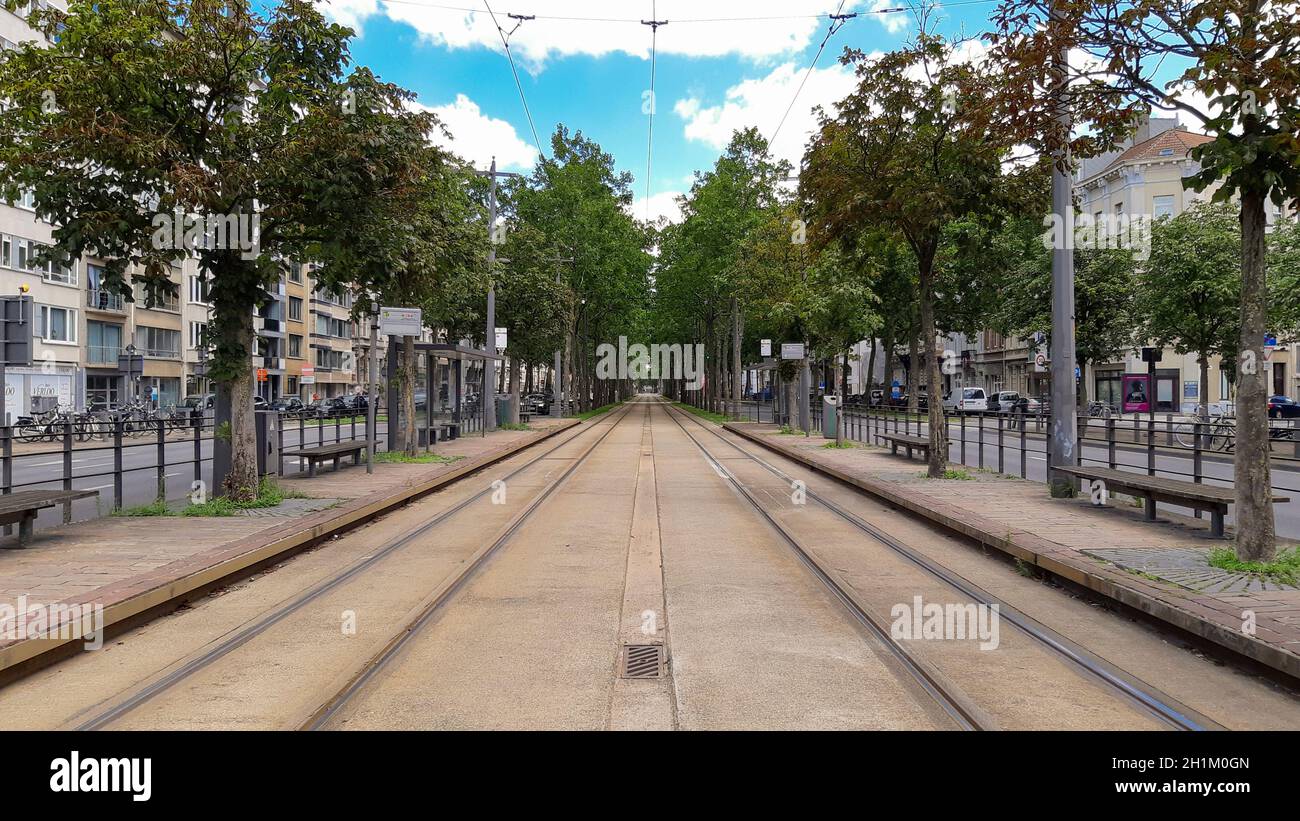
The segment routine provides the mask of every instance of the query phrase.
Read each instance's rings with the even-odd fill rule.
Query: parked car
[[[215,394],[210,393],[205,395],[193,395],[186,397],[182,405],[185,408],[191,410],[202,408],[203,409],[213,409],[215,402]]]
[[[270,404],[270,409],[287,416],[295,416],[302,412],[305,406],[303,402],[297,397],[283,397]]]
[[[1268,403],[1268,417],[1276,419],[1295,418],[1300,416],[1300,404],[1288,397],[1280,395],[1269,396]]]
[[[991,404],[987,393],[983,388],[973,387],[954,387],[944,400],[944,406],[959,413],[965,413],[969,412],[980,413],[988,412]]]
[[[988,402],[990,408],[996,412],[1011,413],[1015,410],[1017,403],[1021,401],[1022,397],[1017,391],[998,391]],[[1035,414],[1040,411],[1041,406],[1038,400],[1031,397],[1024,397],[1026,413]]]

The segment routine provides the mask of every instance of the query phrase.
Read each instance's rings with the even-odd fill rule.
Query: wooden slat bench
[[[317,464],[322,461],[332,460],[336,472],[340,467],[340,460],[345,455],[350,455],[354,465],[360,464],[362,455],[367,450],[367,444],[363,441],[353,440],[322,445],[315,447],[284,451],[283,456],[290,457],[297,457],[308,462],[308,477],[314,477]],[[299,473],[303,472],[299,463]]]
[[[1080,466],[1054,468],[1086,482],[1102,481],[1109,492],[1116,491],[1144,499],[1145,505],[1145,518],[1152,522],[1156,517],[1156,502],[1162,502],[1209,512],[1211,516],[1211,532],[1214,537],[1224,537],[1224,520],[1228,506],[1235,501],[1234,489],[1230,487],[1214,486],[1102,467]],[[1288,502],[1290,497],[1272,496],[1273,502]]]
[[[50,491],[44,490],[27,490],[0,495],[0,525],[10,525],[15,523],[19,524],[18,542],[19,546],[26,546],[32,535],[34,522],[40,510],[83,498],[96,497],[100,494],[95,490]]]
[[[899,446],[905,447],[907,458],[912,458],[914,450],[920,450],[924,458],[928,459],[930,446],[929,438],[905,434],[885,433],[877,436],[889,444],[893,454],[897,455]]]

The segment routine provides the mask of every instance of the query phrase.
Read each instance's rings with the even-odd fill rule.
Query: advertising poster
[[[1122,390],[1123,396],[1122,409],[1124,413],[1136,412],[1143,413],[1150,411],[1151,394],[1149,376],[1145,374],[1125,374],[1122,378]]]

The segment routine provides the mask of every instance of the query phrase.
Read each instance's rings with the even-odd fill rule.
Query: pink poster
[[[1150,410],[1151,395],[1149,375],[1143,374],[1125,374],[1122,378],[1122,390],[1123,394],[1122,411],[1126,413],[1135,412],[1144,413]]]

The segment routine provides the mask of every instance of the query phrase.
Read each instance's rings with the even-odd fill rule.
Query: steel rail
[[[145,703],[238,648],[328,592],[359,575],[396,551],[416,540],[492,492],[493,488],[489,486],[435,515],[409,532],[390,540],[373,553],[318,583],[206,652],[136,691],[124,700],[74,726],[74,730],[94,730],[101,729],[133,711]],[[585,434],[598,428],[577,426],[574,433],[506,474],[502,479],[509,480]]]
[[[951,719],[963,730],[996,729],[995,723],[929,664],[893,639],[888,628],[868,612],[785,527],[776,521],[742,483],[686,429],[670,406],[665,405],[671,418],[704,456],[718,475],[726,480],[776,532],[794,552],[801,562],[827,589],[856,620],[885,645],[902,666]]]
[[[320,704],[299,724],[298,729],[312,731],[321,729],[368,684],[373,677],[399,655],[404,647],[428,625],[441,609],[497,551],[509,541],[519,529],[540,507],[587,459],[590,455],[627,416],[633,406],[646,403],[630,402],[625,411],[558,476],[530,501],[528,505],[511,519],[490,544],[476,552],[456,575],[444,580],[402,629],[393,634],[383,647],[369,658],[346,683],[328,699]]]
[[[806,495],[860,530],[977,603],[998,606],[1000,615],[1023,633],[1063,658],[1085,675],[1119,692],[1125,699],[1138,706],[1165,724],[1181,730],[1223,729],[1220,725],[1159,693],[1153,688],[1096,657],[1055,631],[1021,612],[1004,601],[928,558],[839,505],[806,488]],[[789,475],[700,422],[701,427],[729,446],[784,481],[794,481]]]

